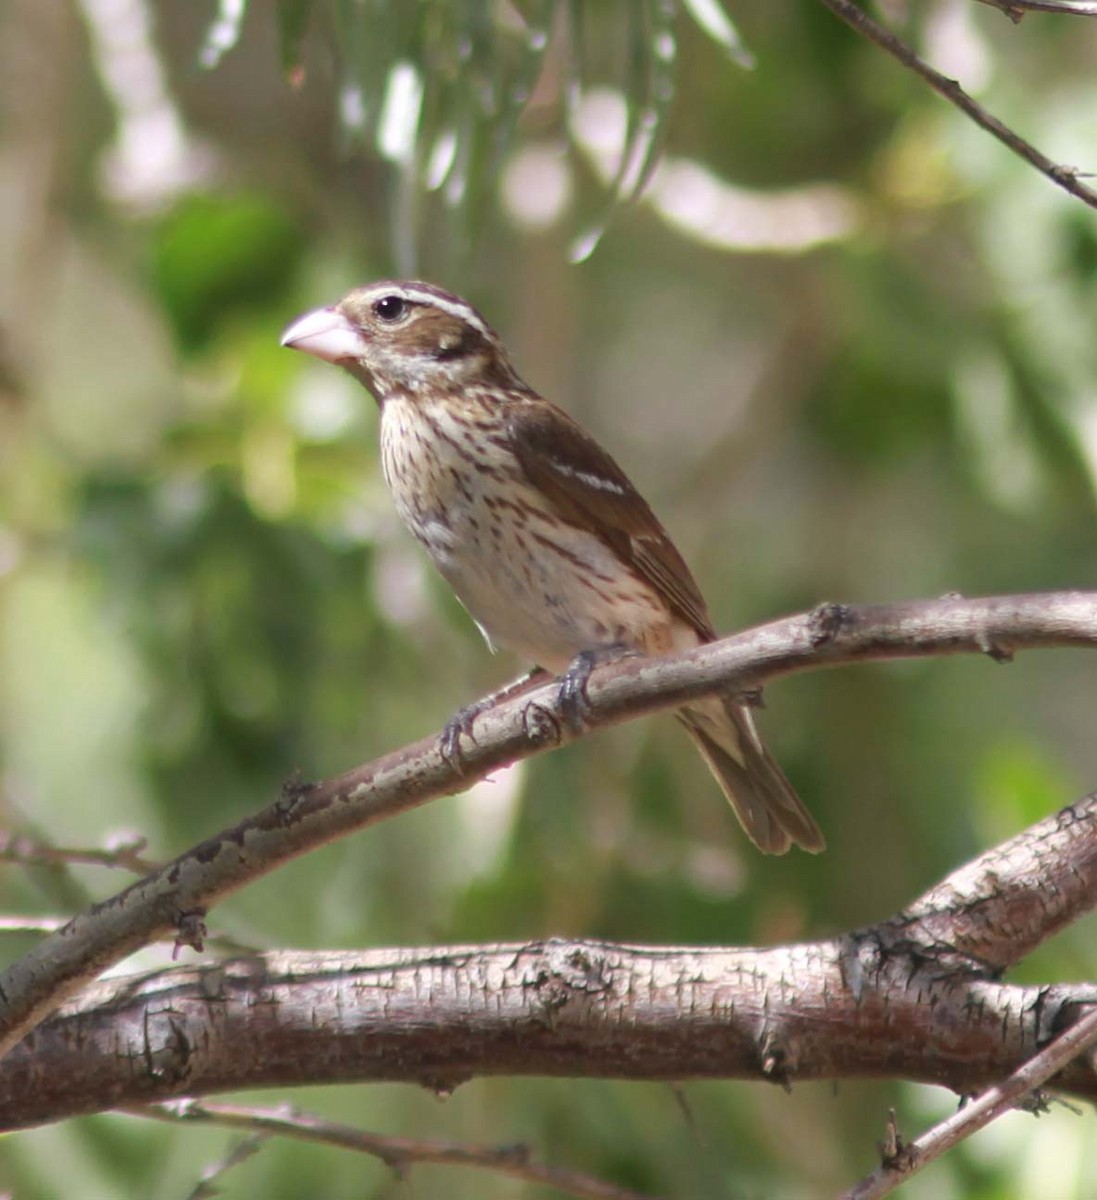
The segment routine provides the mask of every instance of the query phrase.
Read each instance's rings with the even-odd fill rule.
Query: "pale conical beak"
[[[310,354],[318,358],[335,363],[348,359],[356,359],[361,356],[362,340],[359,332],[344,315],[334,308],[325,308],[312,311],[299,318],[284,331],[280,345]]]

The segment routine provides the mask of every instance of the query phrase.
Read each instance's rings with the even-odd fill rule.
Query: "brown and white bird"
[[[578,659],[588,670],[594,652],[614,649],[661,655],[712,641],[716,635],[698,586],[666,531],[616,462],[568,414],[533,391],[517,374],[501,341],[476,310],[460,298],[427,283],[383,281],[354,290],[336,305],[305,314],[285,331],[281,344],[340,365],[373,393],[381,410],[381,454],[384,474],[398,512],[489,640],[559,675]],[[822,833],[763,744],[748,707],[726,696],[693,701],[677,714],[711,768],[750,838],[764,852],[782,854],[793,842],[814,853],[825,848]]]

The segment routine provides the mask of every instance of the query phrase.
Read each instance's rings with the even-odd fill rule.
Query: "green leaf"
[[[676,5],[673,0],[644,0],[628,7],[628,39],[624,91],[627,120],[621,156],[603,213],[573,242],[569,255],[572,262],[583,262],[594,251],[620,206],[633,201],[643,192],[659,162],[666,126],[676,89],[677,43],[675,32]]]
[[[752,69],[755,64],[754,58],[742,41],[736,28],[718,0],[682,0],[683,6],[696,25],[725,51],[732,60],[745,69]]]

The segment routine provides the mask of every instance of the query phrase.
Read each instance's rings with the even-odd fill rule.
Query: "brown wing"
[[[563,519],[577,526],[592,529],[627,564],[653,585],[678,615],[708,641],[715,636],[703,597],[684,560],[656,516],[617,463],[567,413],[543,399],[515,402],[509,426],[513,449],[529,480],[554,503]]]

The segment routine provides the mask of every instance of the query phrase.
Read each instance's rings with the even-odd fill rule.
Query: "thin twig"
[[[1097,1008],[1081,1018],[1047,1047],[1020,1067],[1002,1084],[993,1086],[913,1142],[901,1147],[891,1161],[886,1161],[872,1173],[842,1195],[841,1200],[881,1200],[906,1182],[911,1176],[960,1142],[1018,1104],[1097,1041]]]
[[[52,933],[64,927],[71,917],[18,915],[16,916],[0,916],[0,933],[22,934],[27,933]]]
[[[936,91],[1053,182],[1091,207],[1097,208],[1097,193],[1079,181],[1079,169],[1057,164],[995,117],[963,90],[958,82],[940,73],[917,55],[913,49],[895,35],[873,20],[851,0],[821,0],[838,18],[890,54],[906,67],[920,76]]]
[[[160,869],[161,863],[143,856],[142,852],[147,846],[147,839],[137,834],[129,833],[113,839],[104,847],[66,847],[56,845],[41,836],[24,832],[0,832],[0,861],[28,867],[59,868],[82,897],[77,907],[93,903],[91,897],[70,868],[79,865],[91,865],[128,870],[142,877]],[[0,933],[52,933],[64,927],[73,918],[49,917],[34,918],[13,916],[0,919]],[[223,931],[215,931],[206,935],[205,944],[229,954],[260,953],[265,946],[261,939],[245,940]],[[174,936],[158,940],[175,940]]]
[[[268,1134],[256,1133],[248,1137],[242,1139],[219,1160],[204,1171],[200,1180],[188,1195],[187,1200],[210,1200],[220,1194],[219,1184],[232,1169],[254,1156],[262,1147],[269,1138]]]
[[[29,866],[94,865],[127,870],[139,875],[145,875],[157,869],[160,864],[142,854],[147,846],[147,839],[136,835],[128,835],[105,847],[63,847],[23,833],[0,833],[0,861]]]
[[[52,934],[63,928],[72,920],[72,916],[62,916],[0,915],[0,934]],[[207,947],[215,948],[227,954],[260,954],[264,948],[253,942],[245,942],[228,934],[214,932],[206,935],[204,940]]]
[[[439,797],[463,791],[498,768],[572,741],[593,729],[726,690],[747,693],[776,678],[847,663],[979,652],[1002,662],[1016,650],[1030,647],[1097,646],[1097,592],[1065,592],[969,600],[958,596],[886,606],[826,605],[671,657],[626,659],[597,669],[589,680],[587,717],[579,730],[565,717],[556,681],[481,714],[460,764],[442,753],[437,735],[334,778],[310,785],[291,783],[276,803],[204,842],[122,892],[74,918],[63,930],[46,938],[0,975],[0,1053],[4,1053],[58,1006],[109,967],[152,940],[172,935],[182,918],[194,919],[215,903],[285,863],[324,844]]]
[[[191,1098],[174,1102],[129,1108],[123,1112],[170,1123],[197,1122],[250,1131],[265,1136],[276,1135],[346,1149],[377,1157],[400,1175],[411,1165],[425,1164],[469,1167],[492,1171],[516,1180],[551,1187],[582,1200],[656,1200],[652,1195],[613,1185],[577,1171],[532,1162],[528,1147],[521,1145],[487,1146],[432,1139],[414,1139],[369,1133],[285,1106],[275,1109],[201,1103]]]

